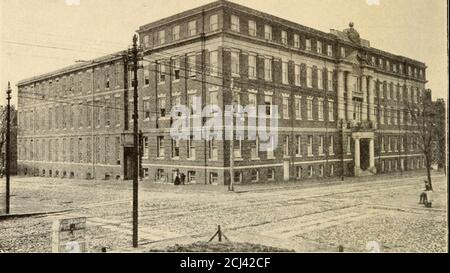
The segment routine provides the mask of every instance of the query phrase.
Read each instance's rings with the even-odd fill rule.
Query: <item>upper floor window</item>
[[[175,41],[180,39],[180,26],[175,26],[174,28],[173,26],[172,35],[172,39]]]
[[[318,41],[317,42],[317,53],[321,54],[322,52],[322,42]]]
[[[148,35],[145,35],[144,38],[144,46],[148,47],[150,43],[150,40]]]
[[[189,36],[193,36],[197,34],[197,24],[195,20],[194,21],[190,21],[188,24],[188,32]]]
[[[269,25],[265,25],[265,39],[271,41],[272,39],[272,27]]]
[[[296,48],[300,48],[300,36],[298,34],[294,34],[294,47]]]
[[[341,47],[341,58],[345,58],[346,56],[346,52],[344,47]]]
[[[237,51],[232,51],[231,54],[231,71],[234,77],[239,75],[239,68],[240,64],[239,59],[239,52]]]
[[[312,88],[312,69],[311,67],[307,67],[307,71],[306,69],[307,75],[307,86],[308,88]]]
[[[234,31],[239,32],[240,30],[240,26],[239,17],[235,16],[236,15],[231,15],[231,30]]]
[[[287,62],[283,62],[282,65],[282,82],[283,84],[287,84],[289,83],[288,76],[288,64]]]
[[[256,22],[252,20],[249,20],[249,35],[251,36],[255,36],[257,35],[257,31]]]
[[[218,73],[218,51],[211,51],[210,54],[210,74],[213,75],[217,75]]]
[[[301,80],[300,67],[301,69],[300,65],[295,65],[295,85],[300,86],[301,84]]]
[[[158,32],[158,44],[160,45],[165,44],[165,30],[162,30]]]
[[[327,56],[332,57],[333,55],[332,49],[332,45],[327,45]]]
[[[287,45],[288,40],[288,36],[286,31],[282,31],[281,34],[282,38],[281,39],[282,44]]]
[[[330,91],[334,90],[333,89],[333,71],[328,71],[327,84],[327,89]]]
[[[180,60],[179,58],[175,58],[174,60],[173,58],[173,74],[174,80],[180,80],[181,75],[180,70]]]
[[[218,15],[216,14],[210,16],[210,31],[214,31],[218,30]]]
[[[312,50],[311,45],[311,40],[310,39],[306,39],[306,49],[307,51],[311,51]]]
[[[323,89],[323,71],[319,69],[318,71],[317,69],[317,73],[318,87],[319,89]]]
[[[188,56],[187,66],[189,67],[189,77],[194,78],[196,77],[196,55],[194,54]]]
[[[249,78],[256,78],[256,60],[257,56],[255,55],[249,55],[248,68],[249,70],[248,75],[249,73]]]
[[[272,59],[270,59],[266,58],[264,63],[265,79],[267,81],[271,81],[272,79]]]

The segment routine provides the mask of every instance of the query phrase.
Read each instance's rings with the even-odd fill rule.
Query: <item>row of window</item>
[[[19,160],[33,160],[38,161],[61,162],[86,163],[92,163],[92,159],[96,164],[120,165],[120,152],[121,150],[120,137],[103,137],[95,136],[92,143],[92,137],[78,138],[44,139],[29,140],[19,140],[18,151]],[[92,155],[92,148],[94,152]]]
[[[381,172],[385,172],[396,171],[401,169],[403,170],[407,169],[411,170],[425,168],[425,159],[423,158],[414,158],[407,160],[403,159],[385,159],[381,160],[380,165],[380,170]]]
[[[424,91],[419,88],[420,87],[408,86],[406,85],[402,86],[399,84],[395,85],[393,82],[387,83],[386,81],[382,82],[378,81],[376,83],[376,91],[375,96],[381,99],[404,101],[417,103],[423,95]]]
[[[404,137],[384,136],[380,136],[379,139],[380,143],[381,153],[392,152],[404,152],[405,150],[405,146],[408,145],[409,149],[409,151],[419,151],[420,147],[420,142],[419,137],[415,136],[409,136],[408,138]],[[409,146],[407,142],[407,140],[409,142]]]

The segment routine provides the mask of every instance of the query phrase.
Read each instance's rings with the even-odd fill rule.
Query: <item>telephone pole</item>
[[[133,117],[133,125],[134,147],[134,157],[135,161],[133,173],[133,247],[136,248],[138,247],[138,189],[139,167],[139,147],[138,120],[138,55],[137,36],[136,33],[133,37],[133,45],[131,50],[131,54],[133,66],[133,102],[134,106]]]
[[[8,82],[7,97],[7,107],[6,120],[7,124],[6,139],[6,164],[5,168],[6,174],[6,214],[10,214],[10,107],[11,93],[10,82]]]

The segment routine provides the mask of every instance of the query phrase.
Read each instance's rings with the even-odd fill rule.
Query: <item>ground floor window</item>
[[[164,182],[165,178],[165,174],[164,169],[158,169],[157,172],[156,177],[157,181]]]
[[[323,177],[324,175],[324,167],[325,166],[321,165],[319,167],[319,173],[320,177]]]
[[[188,171],[188,183],[196,183],[196,172],[194,171]]]
[[[234,171],[234,183],[241,183],[242,181],[242,173],[239,171]]]
[[[308,176],[309,178],[313,177],[313,166],[308,166]]]
[[[274,180],[275,178],[275,170],[273,169],[269,169],[268,171],[267,178],[269,181]]]
[[[385,162],[383,159],[381,162],[381,169],[384,173],[385,169]]]
[[[257,170],[252,170],[251,173],[252,182],[258,182],[259,180],[259,171]]]
[[[144,168],[143,171],[143,175],[144,179],[148,179],[149,177],[149,169],[148,168]]]
[[[330,167],[330,176],[334,176],[334,164],[331,164]]]
[[[302,168],[301,166],[297,166],[296,169],[296,179],[301,179],[302,177]]]
[[[218,174],[215,172],[211,172],[210,174],[209,181],[210,179],[209,183],[212,184],[218,184]]]

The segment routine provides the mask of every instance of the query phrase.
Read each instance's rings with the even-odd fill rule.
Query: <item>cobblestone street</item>
[[[434,189],[434,207],[428,209],[418,203],[423,184],[423,176],[396,177],[379,176],[363,182],[349,181],[314,185],[314,183],[274,187],[237,187],[237,192],[230,193],[223,187],[192,185],[177,187],[169,185],[158,185],[141,182],[139,223],[140,251],[160,249],[170,246],[209,240],[219,224],[232,242],[248,242],[295,250],[299,252],[335,252],[341,244],[345,251],[366,252],[368,242],[375,241],[380,245],[382,252],[447,252],[447,186],[445,177],[438,174],[433,177]],[[134,251],[131,247],[131,182],[105,181],[90,181],[13,177],[12,183],[11,213],[18,214],[16,218],[0,219],[0,252],[51,252],[51,226],[54,219],[81,216],[87,217],[87,246],[89,252],[98,252],[105,246],[109,252]],[[20,213],[47,212],[47,214],[23,217]],[[2,195],[4,190],[4,179],[0,184]]]

